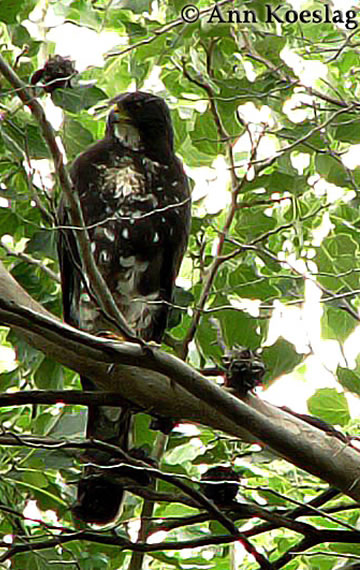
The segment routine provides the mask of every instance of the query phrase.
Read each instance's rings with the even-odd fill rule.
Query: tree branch
[[[0,547],[9,549],[6,553],[0,557],[0,564],[23,552],[38,551],[56,547],[77,540],[81,540],[113,546],[122,551],[126,550],[149,553],[159,551],[176,551],[187,548],[192,548],[192,549],[215,545],[228,544],[237,540],[235,536],[223,535],[211,536],[198,539],[179,541],[167,541],[155,543],[135,543],[115,535],[106,535],[100,532],[82,531],[77,532],[71,532],[62,534],[50,539],[38,539],[35,537],[26,537],[28,542],[16,544],[9,548],[9,543],[0,542]],[[291,551],[289,560],[293,558],[292,553],[308,549],[314,545],[325,542],[358,543],[359,539],[359,532],[343,531],[320,529],[314,536],[304,539],[297,547],[291,547]],[[286,555],[280,559],[271,568],[280,568],[286,563],[282,560]]]
[[[108,406],[126,406],[134,409],[134,411],[141,411],[140,407],[136,406],[116,392],[107,392],[103,391],[99,392],[76,390],[61,390],[55,391],[31,390],[12,393],[0,393],[0,407],[7,407],[29,405],[53,405],[61,403],[71,405],[82,405],[87,406],[91,405]]]
[[[321,478],[356,500],[360,500],[360,456],[359,452],[305,422],[251,395],[242,401],[204,377],[178,358],[157,349],[145,349],[134,343],[118,343],[87,334],[62,323],[50,315],[24,291],[0,263],[0,322],[12,327],[32,345],[57,361],[90,378],[103,390],[116,392],[147,412],[206,425],[247,441],[261,441],[292,463]]]
[[[135,332],[130,328],[117,306],[110,292],[104,279],[98,269],[91,251],[91,244],[87,230],[85,226],[80,202],[64,164],[63,156],[58,146],[53,128],[46,117],[43,108],[26,85],[8,65],[4,58],[0,54],[0,72],[14,88],[18,96],[24,104],[28,106],[32,114],[38,123],[42,134],[48,146],[52,156],[56,173],[70,209],[70,215],[72,226],[77,228],[76,237],[87,277],[99,305],[105,314],[128,339],[137,339]]]
[[[253,145],[247,171],[243,176],[241,180],[237,178],[231,140],[223,125],[220,115],[217,108],[215,94],[211,85],[201,77],[193,77],[188,71],[184,59],[182,65],[182,70],[184,77],[205,91],[207,95],[210,109],[220,140],[224,141],[228,162],[230,166],[231,180],[231,202],[221,231],[219,235],[216,251],[213,261],[206,270],[206,275],[198,303],[198,307],[193,312],[193,317],[182,344],[180,355],[184,360],[187,355],[189,344],[193,339],[203,311],[207,302],[214,281],[219,268],[223,262],[222,258],[222,254],[225,242],[234,220],[238,205],[238,197],[241,191],[247,182],[247,175],[257,151],[257,144]]]

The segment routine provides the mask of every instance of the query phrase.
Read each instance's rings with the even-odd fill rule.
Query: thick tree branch
[[[15,281],[0,264],[0,322],[13,327],[33,346],[59,362],[90,378],[103,390],[117,392],[124,398],[148,412],[207,425],[247,441],[262,441],[287,460],[324,480],[356,500],[360,500],[360,453],[349,446],[291,415],[251,395],[243,402],[198,373],[178,358],[157,349],[145,348],[133,343],[116,343],[107,339],[102,339],[77,330],[56,320],[31,298]]]

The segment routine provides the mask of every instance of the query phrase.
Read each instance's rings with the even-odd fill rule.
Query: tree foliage
[[[51,121],[63,111],[57,129],[68,162],[104,133],[101,113],[111,97],[130,89],[153,90],[165,98],[171,108],[177,151],[187,166],[194,189],[193,219],[190,242],[176,294],[164,350],[185,359],[197,369],[221,367],[224,351],[238,345],[259,352],[266,366],[265,388],[287,373],[289,390],[296,379],[305,379],[320,338],[344,356],[329,366],[338,380],[314,392],[308,402],[309,412],[356,436],[356,421],[352,419],[344,392],[359,396],[360,361],[355,351],[347,359],[347,342],[358,325],[360,247],[358,202],[360,161],[352,159],[360,141],[358,97],[360,56],[356,41],[357,17],[314,0],[296,11],[284,1],[276,19],[267,17],[279,2],[252,0],[236,9],[230,0],[218,1],[216,10],[208,0],[195,0],[189,13],[187,2],[58,0],[15,0],[0,4],[1,55],[25,84],[55,50],[51,22],[82,40],[84,30],[91,30],[94,43],[108,31],[118,34],[101,65],[88,65],[71,79],[72,87],[55,90],[50,97],[40,85],[35,92]],[[344,560],[360,557],[356,503],[328,489],[326,483],[251,444],[236,440],[205,425],[174,431],[166,443],[150,426],[150,414],[136,414],[135,443],[158,455],[160,471],[171,476],[157,481],[155,511],[143,528],[143,538],[158,531],[169,531],[151,538],[155,545],[140,541],[151,569],[192,568],[335,568],[342,556]],[[85,408],[74,405],[29,405],[0,407],[0,420],[5,434],[15,433],[17,445],[1,448],[0,530],[3,568],[41,568],[64,561],[76,568],[139,568],[144,561],[129,542],[146,496],[144,489],[129,495],[115,533],[87,529],[75,531],[70,509],[74,500],[72,483],[79,477],[82,463],[81,452],[71,447],[47,449],[46,438],[79,440],[83,437]],[[8,271],[33,298],[56,317],[62,316],[56,249],[56,209],[60,188],[50,150],[36,119],[22,103],[13,84],[2,77],[0,87],[0,257]],[[28,344],[15,329],[0,328],[2,346],[16,350],[16,361],[1,368],[1,391],[79,389],[78,374]],[[223,511],[239,530],[250,517],[243,534],[256,549],[249,554],[224,527],[221,516],[173,483],[185,481],[193,490],[206,467],[230,463],[241,476],[239,505]],[[296,316],[303,306],[314,307],[314,326],[320,330],[303,341],[303,351],[296,350],[293,330],[284,338],[269,333],[274,315],[292,310]],[[45,438],[37,444],[20,439],[29,434]],[[256,15],[255,21],[246,21],[245,8]],[[190,14],[199,15],[192,24],[183,20]],[[288,23],[285,15],[297,14],[297,21]],[[35,516],[30,508],[35,499],[38,510]],[[317,11],[322,21],[310,17]],[[310,16],[298,16],[306,8]],[[315,299],[321,298],[321,312]]]

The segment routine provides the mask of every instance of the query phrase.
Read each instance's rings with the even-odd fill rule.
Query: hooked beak
[[[113,113],[115,117],[115,122],[118,123],[127,124],[131,124],[132,122],[130,115],[127,112],[121,104],[122,103],[117,103],[114,108]]]

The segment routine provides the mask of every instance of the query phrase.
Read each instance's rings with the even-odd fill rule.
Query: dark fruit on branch
[[[71,511],[75,518],[90,524],[104,525],[109,523],[114,520],[118,513],[118,508],[122,501],[124,490],[122,486],[111,482],[111,480],[98,475],[94,475],[80,480],[77,489],[77,500]]]
[[[71,87],[71,78],[78,73],[75,68],[73,62],[68,58],[57,55],[50,57],[43,67],[34,73],[31,78],[31,84],[35,85],[41,81],[45,92],[50,93],[50,94],[59,88]]]
[[[225,385],[234,389],[239,396],[244,397],[250,391],[261,384],[265,371],[265,366],[258,356],[252,350],[236,347],[223,356],[223,364],[226,370],[225,375]]]
[[[240,476],[232,467],[224,466],[217,466],[209,469],[202,477],[202,490],[205,496],[216,504],[225,505],[230,504],[236,497],[238,490],[238,486],[237,482],[240,480]]]

